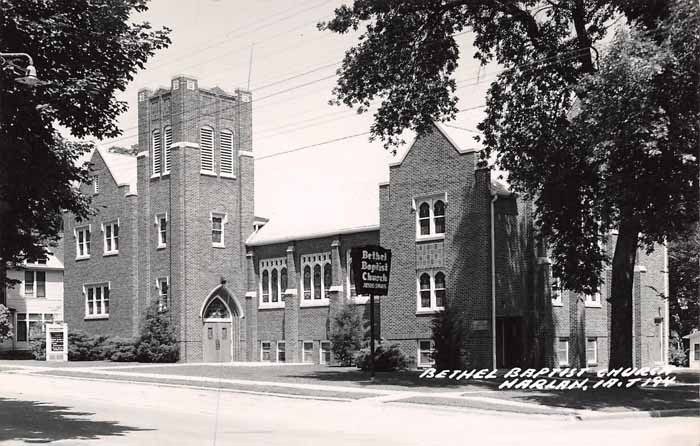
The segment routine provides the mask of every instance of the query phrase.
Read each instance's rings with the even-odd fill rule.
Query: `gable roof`
[[[114,180],[117,186],[129,185],[129,194],[137,194],[137,160],[135,156],[111,152],[106,148],[98,146],[96,150],[103,160]]]
[[[465,130],[452,127],[446,128],[448,127],[444,124],[433,121],[433,125],[439,132],[452,146],[458,153],[463,154],[473,152],[477,152],[481,150],[477,145],[473,138],[473,133]],[[408,146],[408,148],[397,160],[390,163],[390,167],[393,167],[401,165],[415,144],[419,137],[420,136],[414,133],[413,140]]]

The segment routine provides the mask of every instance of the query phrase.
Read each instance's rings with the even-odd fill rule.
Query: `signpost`
[[[67,324],[56,323],[54,324],[46,324],[46,361],[68,361],[68,347],[67,343],[68,339],[67,332],[68,329]]]
[[[351,252],[352,272],[357,294],[369,294],[370,298],[370,374],[372,381],[374,378],[374,357],[375,353],[374,336],[374,296],[386,296],[388,292],[391,260],[391,251],[375,245],[367,245],[365,246],[352,248]]]

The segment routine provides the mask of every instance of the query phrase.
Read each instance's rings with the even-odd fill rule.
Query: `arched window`
[[[445,234],[445,206],[443,201],[437,200],[434,204],[434,225],[436,234]]]
[[[279,300],[279,292],[278,284],[279,286],[278,279],[278,273],[276,269],[273,269],[271,275],[271,294],[272,302],[278,302]]]
[[[304,299],[309,300],[307,299],[311,299],[311,270],[310,266],[307,265],[304,269],[303,278],[303,289]]]
[[[214,169],[213,149],[214,143],[214,130],[210,127],[202,127],[200,130],[200,167],[202,172],[213,173]]]
[[[422,273],[420,277],[420,290],[421,308],[431,308],[431,296],[430,275],[426,273]]]
[[[444,307],[444,304],[446,295],[445,276],[443,272],[439,272],[435,274],[435,307]]]
[[[322,299],[322,290],[321,286],[322,286],[321,266],[317,264],[314,267],[313,275],[313,279],[314,299]]]
[[[280,275],[280,289],[281,295],[279,300],[284,301],[284,295],[285,291],[288,287],[287,273],[287,269],[282,267]]]
[[[162,148],[161,135],[160,130],[155,129],[152,134],[152,175],[160,175],[162,167]]]
[[[331,287],[332,279],[331,264],[328,263],[324,265],[324,289],[326,292],[326,298],[329,297],[327,293]]]
[[[230,130],[226,129],[221,131],[220,136],[220,174],[224,176],[233,176],[234,170],[233,139],[233,134]]]
[[[166,126],[164,129],[164,173],[169,173],[171,169],[171,157],[172,135],[172,127]]]
[[[430,235],[430,207],[429,203],[425,202],[420,205],[419,210],[419,221],[420,235]]]
[[[268,303],[269,301],[269,274],[267,270],[265,270],[262,274],[262,295],[263,303]]]
[[[214,298],[211,302],[204,313],[204,319],[227,319],[231,317],[231,316],[227,308],[224,304],[219,298]]]

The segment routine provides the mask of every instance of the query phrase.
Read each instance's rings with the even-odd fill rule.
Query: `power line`
[[[249,23],[239,27],[235,28],[226,34],[226,38],[213,42],[208,42],[204,45],[193,47],[196,51],[191,51],[184,54],[180,54],[169,61],[149,68],[149,70],[159,70],[165,67],[173,65],[183,58],[190,55],[216,48],[240,36],[269,27],[324,5],[333,0],[325,0],[322,2],[280,18],[271,22],[263,23],[269,18]],[[288,30],[273,35],[266,39],[262,39],[258,43],[266,42],[282,35],[323,19],[323,17],[312,22],[307,22]],[[202,61],[195,64],[180,68],[181,70],[195,66],[205,64],[214,60],[218,60],[222,55]],[[272,17],[294,10],[297,7],[293,7],[273,15]],[[262,25],[249,29],[245,29],[257,23],[262,23]],[[240,46],[233,48],[235,49],[240,48]],[[231,52],[225,53],[230,54]]]
[[[570,60],[579,57],[577,54],[563,59],[558,59],[563,55],[569,53],[578,53],[585,49],[577,49],[564,52],[558,55],[552,56],[535,61],[522,64],[480,77],[481,79],[494,76],[505,72],[514,70],[523,67],[530,67],[523,71],[534,70],[536,65],[546,61],[551,61],[550,64]],[[280,90],[254,100],[253,104],[272,97],[312,85],[335,77],[337,75],[333,75],[327,76],[290,87],[286,89]],[[135,137],[139,133],[135,133],[130,135],[121,137],[107,142],[112,143]],[[257,111],[277,103],[268,103],[256,108]],[[239,106],[237,104],[223,108],[221,111],[227,111]],[[468,80],[475,79],[475,77],[471,77],[460,80],[460,83]],[[127,129],[130,130],[136,130],[139,126],[135,126]],[[198,117],[194,117],[188,121],[194,121]],[[464,85],[459,88],[463,88],[471,85]],[[288,102],[287,99],[281,102]],[[477,82],[475,85],[481,82]]]

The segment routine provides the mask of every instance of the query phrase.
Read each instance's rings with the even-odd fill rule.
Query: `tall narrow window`
[[[445,234],[445,206],[443,201],[437,200],[434,204],[434,225],[436,234]]]
[[[277,362],[285,362],[286,360],[286,346],[284,341],[278,341],[277,344]]]
[[[307,300],[311,299],[311,269],[308,265],[304,267],[303,278],[303,289],[304,299]]]
[[[229,130],[222,130],[220,134],[220,154],[221,158],[220,163],[220,174],[223,176],[233,176],[234,170],[233,137],[233,133]]]
[[[156,217],[156,222],[158,229],[158,248],[163,248],[167,246],[167,214],[158,214]]]
[[[104,255],[114,254],[118,253],[119,226],[118,222],[113,222],[104,225]]]
[[[167,310],[169,305],[169,285],[168,278],[158,278],[158,308],[161,313]]]
[[[35,277],[36,281],[36,297],[41,298],[46,297],[46,273],[43,271],[36,271]]]
[[[168,126],[164,128],[164,173],[169,173],[171,169],[171,157],[172,135],[172,127]]]
[[[443,272],[439,272],[435,274],[435,303],[436,307],[444,307],[445,295],[446,295],[445,276]]]
[[[418,340],[418,358],[417,363],[418,367],[430,366],[434,364],[434,360],[433,358],[434,348],[433,341],[429,340]]]
[[[94,176],[93,177],[93,182],[94,194],[98,194],[100,190],[100,186],[99,177],[100,176],[96,175]]]
[[[305,342],[307,341],[303,342],[303,352],[302,361],[305,363],[313,363],[313,342]]]
[[[425,202],[420,205],[419,210],[419,225],[420,235],[430,235],[430,207],[429,203]]]
[[[155,129],[152,134],[152,149],[153,153],[152,172],[153,175],[160,175],[162,170],[162,146],[161,135],[160,130]]]
[[[27,323],[28,325],[27,313],[17,313],[16,330],[16,342],[26,342],[28,339],[28,332]]]
[[[212,213],[210,217],[211,221],[211,234],[212,246],[217,247],[225,247],[224,227],[226,220],[226,214],[218,214]]]
[[[34,296],[35,291],[34,272],[35,271],[25,271],[24,292],[25,296]]]
[[[422,273],[420,277],[420,296],[421,308],[430,308],[431,304],[430,275],[426,273]]]
[[[261,361],[271,361],[271,342],[263,341],[265,342],[261,342]]]
[[[86,258],[90,258],[90,231],[89,227],[84,227],[80,228],[76,228],[76,259]]]
[[[202,127],[200,130],[200,154],[201,170],[202,172],[213,173],[214,169],[213,149],[214,143],[214,132],[212,128],[208,127]]]
[[[592,366],[597,364],[597,338],[587,338],[586,345],[586,357],[587,365]]]
[[[331,265],[332,264],[328,263],[324,265],[324,278],[323,283],[325,295],[326,298],[330,297],[328,293],[330,289],[332,281],[332,276]]]
[[[317,264],[314,266],[313,277],[313,294],[314,299],[322,299],[322,291],[321,284],[322,286],[321,266]]]
[[[268,303],[269,301],[269,274],[267,270],[265,270],[262,274],[262,295],[263,303]]]
[[[557,346],[557,354],[558,362],[560,366],[565,366],[569,364],[569,343],[568,338],[559,338]]]
[[[287,270],[286,268],[282,268],[280,275],[280,300],[283,301],[285,300],[284,295],[286,289],[287,289],[288,285]]]
[[[278,291],[279,289],[278,284],[279,286],[278,279],[278,273],[276,269],[273,269],[271,275],[271,284],[270,282],[271,288],[270,286],[271,292],[271,298],[272,302],[278,302],[279,300],[279,296]]]

